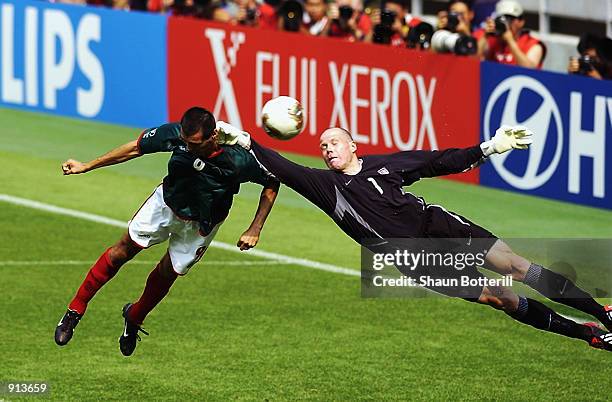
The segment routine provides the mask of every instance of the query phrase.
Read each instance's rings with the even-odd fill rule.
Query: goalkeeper
[[[330,216],[347,235],[366,247],[373,249],[371,239],[378,239],[380,244],[388,243],[387,239],[395,238],[432,239],[451,238],[468,248],[475,238],[481,244],[488,244],[483,267],[503,275],[511,275],[513,279],[524,283],[551,300],[562,303],[594,316],[612,331],[612,307],[600,305],[588,294],[566,278],[514,253],[509,246],[490,232],[461,216],[436,205],[426,203],[424,199],[402,189],[424,178],[460,173],[475,167],[492,154],[500,154],[515,149],[527,149],[532,141],[532,133],[524,127],[502,127],[497,130],[493,138],[476,146],[464,149],[450,149],[439,151],[408,151],[385,155],[356,156],[357,146],[349,132],[341,128],[329,128],[320,135],[320,149],[322,157],[329,169],[317,169],[301,166],[251,140],[249,134],[235,129],[220,133],[219,140],[223,143],[238,144],[253,151],[260,163],[282,182],[306,198]],[[586,341],[593,347],[612,351],[612,335],[594,324],[579,324],[556,313],[545,305],[535,300],[517,295],[506,287],[480,286],[475,293],[462,297],[467,300],[486,304],[503,311],[516,320],[539,329]],[[483,275],[474,266],[460,272],[475,279]],[[458,295],[443,288],[433,288],[439,292],[450,295]],[[499,220],[504,218],[502,205]]]

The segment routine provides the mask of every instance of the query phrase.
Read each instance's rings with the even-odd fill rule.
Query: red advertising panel
[[[208,108],[219,118],[248,131],[259,141],[276,149],[318,156],[318,136],[327,127],[338,126],[348,129],[353,135],[361,154],[387,153],[402,150],[464,147],[476,144],[479,139],[479,62],[473,58],[438,55],[378,45],[349,43],[333,39],[308,37],[300,34],[250,29],[175,17],[170,17],[168,31],[168,77],[169,117],[177,120],[187,108],[197,104]],[[291,141],[280,141],[267,137],[260,128],[260,110],[266,101],[281,94],[298,98],[305,108],[306,125],[303,133]],[[455,177],[463,181],[477,183],[477,172]]]

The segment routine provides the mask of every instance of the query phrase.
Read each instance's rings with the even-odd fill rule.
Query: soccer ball
[[[280,96],[270,100],[263,106],[262,113],[262,125],[266,133],[272,137],[282,140],[288,140],[298,135],[302,130],[304,125],[303,116],[303,108],[299,101],[293,98],[286,96]]]

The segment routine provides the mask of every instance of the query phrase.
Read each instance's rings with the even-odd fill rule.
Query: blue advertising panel
[[[166,57],[166,17],[153,14],[119,12],[101,8],[49,4],[45,2],[22,0],[0,0],[0,105],[141,127],[154,125],[167,120]]]
[[[607,155],[612,155],[612,83],[579,76],[538,71],[489,63],[481,63],[481,135],[484,140],[489,139],[499,125],[525,125],[534,132],[534,141],[529,151],[517,151],[495,156],[481,168],[480,182],[484,185],[597,207],[612,209],[612,163],[607,163]]]

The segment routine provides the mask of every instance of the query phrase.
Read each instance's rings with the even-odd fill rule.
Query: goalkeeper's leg
[[[587,342],[590,346],[601,349],[612,351],[612,334],[604,331],[598,327],[592,324],[579,324],[571,320],[561,316],[545,305],[534,300],[517,295],[507,288],[499,287],[485,287],[481,295],[478,299],[479,303],[487,304],[497,309],[505,311],[509,316],[518,321],[538,329],[559,334],[571,338],[581,339]]]
[[[504,275],[512,275],[513,279],[524,283],[551,300],[572,307],[595,317],[605,325],[612,332],[612,306],[602,306],[588,293],[577,286],[569,279],[542,266],[532,263],[526,259],[514,253],[508,245],[499,239],[487,254],[484,267]]]

